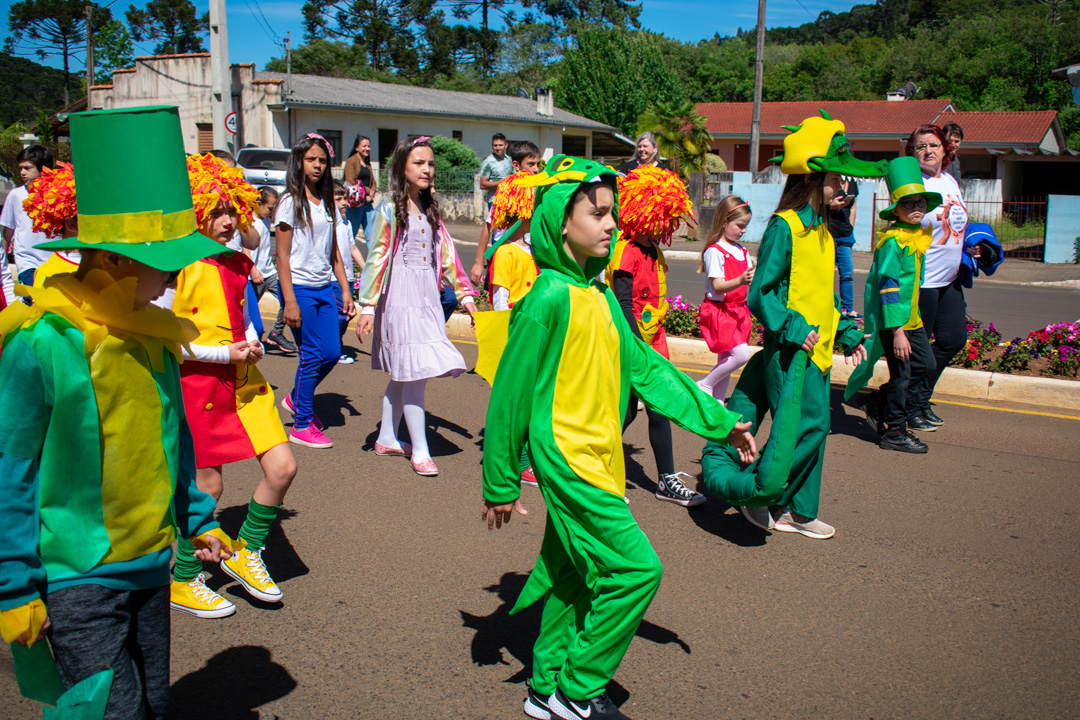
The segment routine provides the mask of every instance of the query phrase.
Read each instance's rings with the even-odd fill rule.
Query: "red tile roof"
[[[991,144],[995,143],[1008,144],[1018,143],[1038,145],[1042,142],[1057,116],[1057,111],[1049,111],[945,112],[938,120],[938,124],[942,126],[951,122],[960,125],[964,131],[964,143]]]
[[[762,135],[782,136],[786,134],[781,125],[796,125],[806,118],[818,114],[818,109],[824,109],[834,118],[844,122],[847,134],[852,135],[867,134],[874,135],[905,136],[920,124],[932,122],[952,106],[949,99],[932,100],[880,101],[822,101],[762,102]],[[697,110],[708,119],[706,126],[710,133],[728,135],[750,135],[753,103],[698,103]]]

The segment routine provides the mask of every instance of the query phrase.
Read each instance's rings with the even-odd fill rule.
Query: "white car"
[[[291,151],[287,149],[261,148],[249,148],[241,149],[237,157],[237,165],[243,170],[246,181],[256,187],[267,186],[284,189],[286,183],[286,176],[287,166]]]

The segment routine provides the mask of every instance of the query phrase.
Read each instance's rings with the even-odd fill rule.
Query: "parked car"
[[[269,186],[284,188],[286,181],[286,173],[288,161],[291,151],[287,149],[261,148],[241,148],[237,157],[237,165],[243,170],[245,180],[256,187]]]

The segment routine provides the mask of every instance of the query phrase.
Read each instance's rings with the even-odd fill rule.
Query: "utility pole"
[[[227,24],[226,19],[226,0],[210,0],[209,4],[212,110],[213,140],[215,148],[234,150],[231,134],[227,132],[225,125],[226,116],[233,111],[232,100],[231,71],[229,61]]]
[[[89,87],[94,84],[94,67],[93,44],[93,5],[86,5],[84,8],[86,20],[86,90],[87,98],[89,98]]]
[[[757,172],[759,168],[759,157],[761,112],[763,77],[763,61],[765,34],[766,0],[758,0],[758,10],[755,67],[754,93],[751,135],[749,168],[751,172]]]
[[[291,32],[287,32],[285,42],[285,49],[287,69],[287,79],[285,88],[287,97],[291,92]]]

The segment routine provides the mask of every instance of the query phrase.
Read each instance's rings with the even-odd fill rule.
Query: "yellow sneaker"
[[[236,612],[235,605],[207,587],[205,583],[205,575],[201,572],[196,578],[188,582],[172,581],[170,588],[170,605],[172,609],[188,613],[200,618],[214,619],[229,616]]]
[[[270,577],[261,557],[262,548],[252,551],[240,540],[239,547],[230,558],[222,560],[221,565],[222,570],[238,581],[249,594],[258,599],[267,602],[282,602],[283,594]]]

